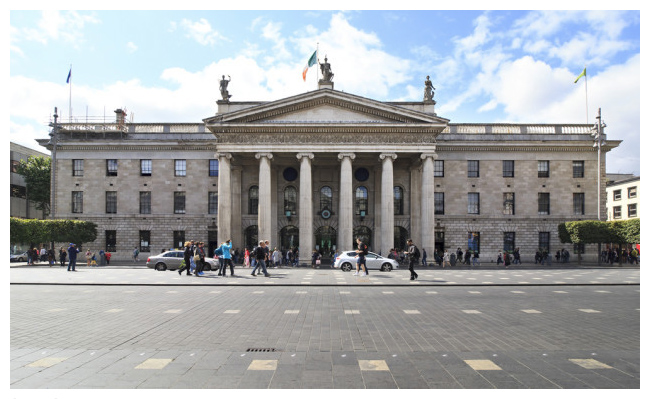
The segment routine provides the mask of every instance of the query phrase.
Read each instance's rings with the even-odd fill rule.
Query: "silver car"
[[[28,260],[28,256],[27,252],[22,252],[24,253],[11,254],[11,258],[10,261],[13,262],[15,261],[20,262],[24,262]]]
[[[178,270],[184,259],[184,252],[180,250],[172,250],[174,251],[169,251],[156,255],[148,257],[146,263],[147,267],[160,271],[171,270]],[[218,259],[205,258],[207,264],[203,271],[218,270],[219,266]]]
[[[387,272],[391,271],[392,269],[399,268],[398,262],[392,259],[386,258],[372,252],[368,252],[366,256],[366,267],[370,270],[379,270]],[[356,251],[343,251],[336,259],[334,265],[335,268],[340,268],[342,271],[347,272],[351,271],[352,269],[356,269],[357,255]]]

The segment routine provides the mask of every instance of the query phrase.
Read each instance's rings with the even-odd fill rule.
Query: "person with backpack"
[[[234,266],[232,261],[232,257],[230,251],[233,246],[230,239],[225,242],[215,251],[215,255],[224,257],[220,263],[220,269],[218,275],[226,277],[227,264],[230,266],[230,272],[231,277],[234,276]]]
[[[368,253],[368,248],[366,244],[362,241],[360,237],[357,237],[357,241],[358,249],[356,250],[357,256],[356,271],[354,274],[355,276],[359,275],[364,276],[369,274],[367,270],[365,257]],[[363,271],[359,274],[360,265],[363,265]]]
[[[410,280],[415,280],[418,278],[418,274],[414,270],[414,266],[418,263],[420,256],[420,251],[410,238],[407,241],[408,250],[404,253],[409,257],[409,270],[411,274]]]
[[[256,263],[252,271],[251,275],[255,277],[257,269],[260,265],[265,277],[270,277],[270,275],[267,271],[265,262],[266,254],[264,247],[266,242],[260,241],[258,246],[254,248],[251,254],[256,260]]]

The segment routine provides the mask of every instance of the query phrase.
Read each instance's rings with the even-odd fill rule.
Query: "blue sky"
[[[436,88],[437,114],[455,123],[593,123],[600,106],[610,140],[624,140],[621,146],[607,155],[607,172],[640,174],[640,12],[634,2],[622,2],[638,11],[490,11],[406,10],[324,11],[9,11],[9,100],[11,141],[44,151],[34,140],[47,137],[49,119],[55,106],[65,121],[69,118],[69,96],[72,88],[72,116],[81,119],[106,115],[111,119],[115,108],[125,107],[135,122],[198,122],[215,114],[219,78],[230,74],[232,101],[274,100],[316,89],[316,68],[311,69],[304,83],[300,73],[317,44],[321,60],[327,55],[334,74],[335,89],[383,101],[422,101],[423,81],[428,74]],[[586,111],[584,78],[575,85],[574,81],[586,64],[588,76],[588,107]],[[72,64],[72,85],[65,84]]]

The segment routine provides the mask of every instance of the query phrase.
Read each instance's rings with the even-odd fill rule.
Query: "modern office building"
[[[327,256],[333,251],[353,249],[355,237],[362,237],[374,252],[385,254],[392,248],[404,248],[407,237],[430,253],[433,248],[477,250],[483,262],[495,261],[498,251],[520,249],[523,260],[531,260],[540,248],[553,252],[565,246],[558,241],[558,223],[570,220],[597,219],[598,209],[605,220],[605,154],[621,142],[605,140],[600,163],[592,135],[592,125],[461,123],[436,115],[432,91],[426,86],[423,101],[385,102],[335,90],[333,82],[322,80],[314,91],[272,101],[231,102],[223,91],[214,114],[190,123],[128,123],[122,110],[116,110],[116,120],[109,123],[59,123],[57,129],[55,217],[89,220],[99,224],[98,240],[86,245],[114,252],[114,258],[129,258],[135,246],[145,253],[179,246],[188,239],[205,241],[211,249],[228,238],[236,248],[252,247],[258,239],[269,239],[272,247],[286,249],[299,246],[302,262],[316,249]],[[38,142],[51,150],[52,141],[45,139]]]

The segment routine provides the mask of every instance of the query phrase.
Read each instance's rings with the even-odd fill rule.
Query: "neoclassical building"
[[[109,123],[55,123],[50,139],[38,142],[52,151],[56,139],[53,217],[89,220],[98,224],[98,240],[83,246],[113,252],[115,258],[128,258],[136,246],[144,253],[180,246],[188,239],[205,241],[211,250],[221,242],[232,238],[234,247],[251,247],[259,239],[269,239],[272,247],[284,249],[299,247],[303,263],[315,248],[326,256],[335,251],[352,249],[355,237],[362,237],[374,252],[385,254],[392,248],[403,249],[409,237],[422,249],[477,250],[483,262],[494,261],[498,252],[519,247],[524,260],[531,260],[539,247],[553,252],[564,247],[558,240],[557,224],[566,220],[597,219],[598,209],[605,220],[605,153],[619,145],[620,141],[604,141],[600,166],[590,124],[457,124],[436,114],[432,92],[426,87],[422,102],[383,102],[335,90],[331,81],[321,81],[315,90],[270,102],[234,102],[223,92],[215,114],[198,123],[128,123],[122,110],[116,110],[116,120]]]

